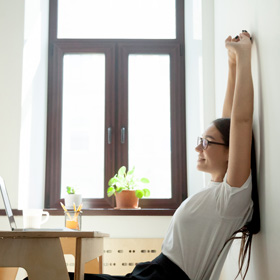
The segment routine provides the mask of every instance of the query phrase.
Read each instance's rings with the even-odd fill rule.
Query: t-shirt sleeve
[[[220,187],[217,191],[216,195],[217,203],[217,209],[221,216],[225,217],[241,217],[245,215],[247,211],[251,208],[253,203],[251,198],[252,184],[251,173],[248,178],[244,184],[240,188],[230,186],[226,181],[226,177],[224,182],[220,186]]]

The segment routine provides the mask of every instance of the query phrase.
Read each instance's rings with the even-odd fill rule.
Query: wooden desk
[[[57,231],[31,231],[27,232],[5,231],[0,231],[0,267],[22,267],[27,271],[29,280],[47,280],[52,279],[69,280],[68,274],[62,249],[60,241],[60,238],[75,238],[75,251],[75,280],[82,280],[84,276],[84,267],[85,263],[102,255],[103,253],[103,237],[107,237],[110,235],[98,232],[78,231],[67,231],[63,232]]]

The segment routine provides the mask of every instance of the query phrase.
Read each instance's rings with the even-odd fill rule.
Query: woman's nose
[[[202,145],[200,144],[196,146],[195,149],[196,152],[201,152],[202,148]]]

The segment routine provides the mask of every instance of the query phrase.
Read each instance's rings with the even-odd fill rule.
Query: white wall
[[[19,194],[18,207],[21,209],[27,206],[35,208],[42,207],[44,200],[44,191],[43,187],[45,179],[45,162],[46,130],[47,89],[48,42],[48,6],[49,1],[43,0],[24,0],[24,38],[22,66],[21,110],[20,115],[20,130],[19,169]]]
[[[21,104],[21,91],[22,69],[23,46],[24,26],[23,28],[24,16],[24,2],[20,0],[12,0],[10,1],[0,0],[0,32],[1,36],[0,53],[0,126],[1,130],[0,139],[0,153],[1,157],[0,164],[0,174],[3,176],[10,187],[10,192],[14,194],[11,198],[12,203],[17,206],[18,193],[17,192],[18,183],[19,163],[18,159],[19,151],[20,120]]]
[[[43,191],[45,163],[46,114],[47,71],[48,5],[48,1],[28,0],[24,1],[18,0],[6,1],[0,0],[0,32],[1,36],[0,55],[0,98],[1,102],[0,119],[1,134],[0,141],[0,152],[1,156],[0,167],[0,174],[4,178],[9,190],[11,203],[14,208],[21,207],[27,204],[32,207],[39,207],[43,205]]]
[[[252,252],[252,260],[247,280],[275,280],[279,279],[280,271],[279,261],[280,257],[280,241],[279,237],[280,223],[279,213],[280,209],[279,199],[280,195],[279,180],[279,151],[275,144],[280,135],[280,118],[279,111],[280,97],[279,93],[280,83],[279,75],[280,55],[280,1],[270,0],[264,1],[242,0],[215,0],[215,48],[216,104],[217,114],[220,115],[226,85],[227,71],[227,60],[224,45],[225,38],[229,35],[235,36],[244,29],[248,30],[253,36],[252,68],[255,94],[254,128],[257,135],[257,141],[259,172],[259,186],[262,226],[261,233],[254,238]],[[223,273],[223,279],[229,280],[233,279],[237,272],[238,244],[235,244],[228,257]]]

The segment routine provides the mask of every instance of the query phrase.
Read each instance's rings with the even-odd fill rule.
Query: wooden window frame
[[[62,120],[62,66],[64,54],[75,53],[104,53],[106,58],[106,73],[105,96],[106,109],[105,118],[105,139],[107,139],[107,128],[113,127],[114,135],[110,146],[106,141],[105,150],[105,159],[106,167],[104,177],[104,199],[83,199],[84,209],[109,209],[114,207],[114,199],[106,197],[106,183],[121,165],[128,165],[128,146],[127,132],[125,145],[120,145],[120,127],[128,127],[128,58],[129,54],[169,54],[171,63],[170,71],[171,75],[171,149],[172,199],[140,199],[140,207],[154,209],[176,209],[187,196],[186,153],[185,106],[185,74],[184,67],[185,63],[184,50],[184,0],[176,0],[176,39],[60,39],[56,38],[57,22],[57,8],[58,0],[51,0],[50,5],[48,84],[47,136],[45,194],[45,208],[60,208],[60,204],[61,166]]]

